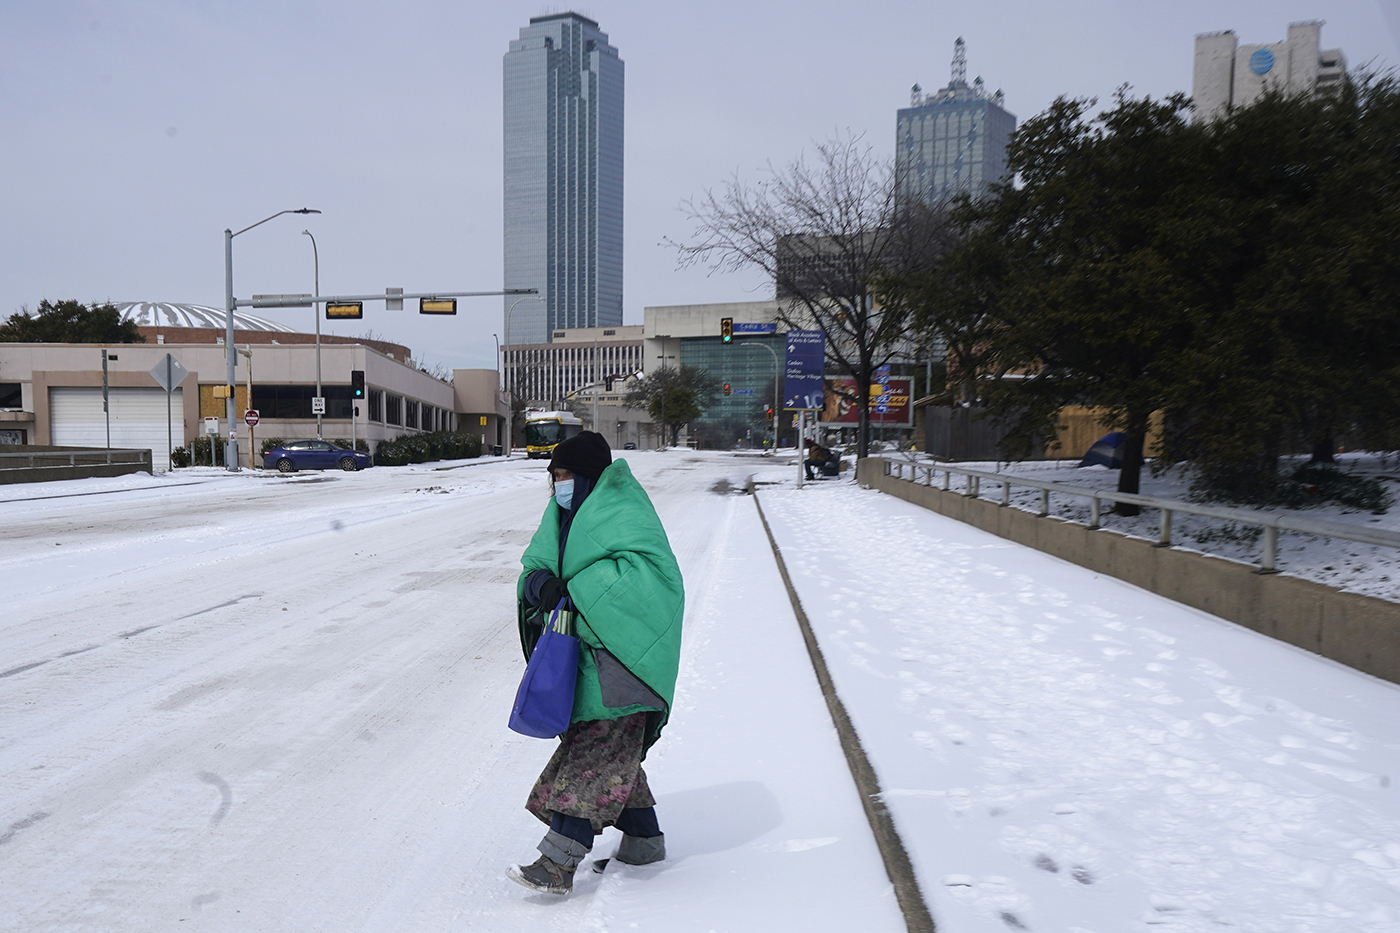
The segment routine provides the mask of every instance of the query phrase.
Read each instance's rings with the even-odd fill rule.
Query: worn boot
[[[624,834],[623,838],[615,857],[620,862],[632,865],[644,865],[664,860],[665,856],[664,834],[647,837],[641,837]]]
[[[538,846],[542,856],[529,866],[513,866],[507,870],[507,876],[521,885],[537,892],[564,895],[570,894],[572,888],[574,873],[581,860],[590,850],[577,841],[550,830]]]

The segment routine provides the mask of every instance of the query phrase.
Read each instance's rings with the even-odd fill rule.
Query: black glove
[[[540,606],[543,610],[551,611],[563,600],[569,598],[565,583],[557,577],[551,575],[540,588]]]

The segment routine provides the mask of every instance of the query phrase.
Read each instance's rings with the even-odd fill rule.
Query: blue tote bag
[[[570,723],[574,699],[580,647],[579,640],[572,633],[572,612],[564,610],[562,601],[550,618],[530,657],[514,702],[509,722],[509,729],[524,735],[541,738],[554,738],[566,731]]]

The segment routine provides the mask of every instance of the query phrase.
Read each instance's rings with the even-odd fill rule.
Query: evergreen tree
[[[1060,408],[1072,403],[1100,407],[1126,436],[1119,491],[1138,493],[1150,416],[1168,403],[1180,355],[1191,342],[1197,317],[1215,300],[1198,270],[1210,264],[1209,193],[1196,183],[1201,176],[1204,130],[1187,122],[1189,102],[1179,94],[1162,101],[1132,99],[1121,89],[1113,108],[1091,119],[1085,115],[1092,101],[1060,99],[1017,131],[1008,152],[1008,169],[1020,175],[1021,185],[1003,185],[982,211],[982,220],[1001,245],[1001,286],[996,297],[995,347],[1003,366],[1020,370],[1024,378],[996,383],[989,397],[994,412],[1015,422],[1008,442],[1025,450],[1051,432]]]
[[[0,342],[45,343],[145,343],[145,338],[140,335],[135,321],[121,321],[119,311],[110,303],[85,305],[75,300],[63,300],[52,304],[46,299],[40,301],[36,314],[31,315],[26,311],[14,313],[0,325]]]
[[[678,368],[664,367],[654,371],[631,385],[624,399],[626,407],[645,409],[655,422],[668,429],[670,446],[676,445],[680,428],[701,416],[719,389],[719,382],[706,371],[682,365]]]

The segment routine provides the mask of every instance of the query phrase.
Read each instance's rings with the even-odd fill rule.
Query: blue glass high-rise
[[[623,144],[624,63],[596,22],[574,12],[532,17],[504,57],[504,287],[538,289],[541,299],[519,302],[505,328],[511,344],[549,342],[554,330],[622,324]],[[507,298],[505,309],[516,302]]]
[[[1003,93],[987,94],[980,76],[970,85],[966,79],[965,43],[957,39],[949,85],[925,96],[918,85],[913,86],[910,106],[897,112],[896,175],[902,195],[937,205],[959,194],[982,196],[992,184],[1007,180],[1005,152],[1017,119],[1003,108]]]

